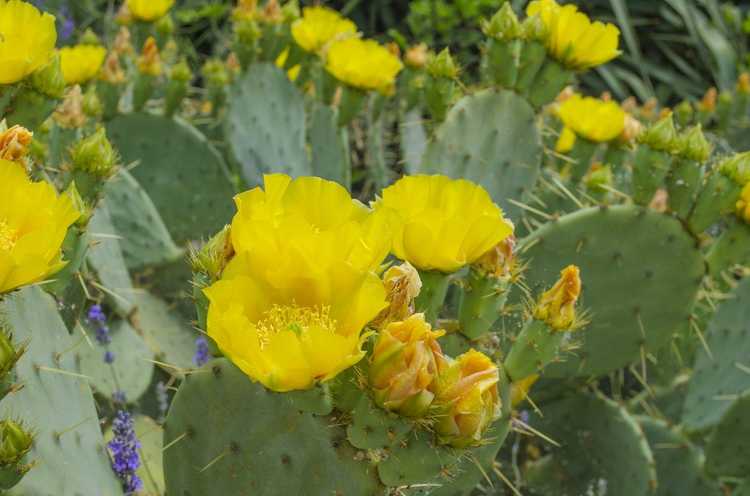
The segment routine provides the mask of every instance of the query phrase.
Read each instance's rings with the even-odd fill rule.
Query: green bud
[[[83,139],[74,145],[71,151],[71,156],[74,168],[79,171],[82,171],[94,176],[105,178],[111,175],[117,162],[117,155],[106,135],[106,130],[102,127],[92,135]]]
[[[528,41],[538,41],[545,42],[548,36],[547,29],[540,17],[536,14],[535,16],[527,17],[521,25],[521,34],[524,39]]]
[[[193,78],[193,74],[190,68],[185,59],[182,59],[179,63],[175,65],[171,68],[169,76],[171,80],[186,83],[190,82]]]
[[[83,97],[83,111],[87,116],[96,118],[103,114],[103,105],[98,96],[95,85],[91,85],[87,90]]]
[[[285,23],[289,23],[290,24],[301,17],[301,14],[298,0],[289,0],[282,8],[282,15]]]
[[[719,165],[718,163],[717,168],[722,174],[731,179],[739,186],[744,186],[750,182],[750,152],[745,152],[736,154],[724,160]]]
[[[190,264],[194,273],[205,274],[214,281],[219,279],[224,269],[234,255],[234,250],[231,240],[231,231],[230,226],[225,226],[222,230],[213,237],[199,250],[193,250],[189,257]]]
[[[85,32],[81,35],[79,39],[79,43],[85,45],[101,45],[101,42],[99,38],[91,28],[87,28]]]
[[[27,348],[24,346],[20,346],[17,350],[12,341],[12,335],[1,330],[0,331],[0,380],[5,381],[7,375],[13,368],[17,362],[24,353]]]
[[[234,28],[235,35],[237,42],[243,45],[252,46],[262,37],[262,32],[257,23],[253,20],[243,20],[235,23]]]
[[[609,165],[601,166],[602,167],[593,168],[585,178],[586,188],[593,192],[599,193],[603,193],[608,191],[607,187],[612,186],[614,180],[612,171]]]
[[[76,222],[76,226],[85,229],[88,224],[90,219],[93,215],[93,208],[84,200],[79,191],[75,181],[71,181],[64,194],[70,197],[75,208],[81,214]]]
[[[165,38],[170,36],[174,33],[175,27],[174,21],[171,16],[165,15],[156,22],[155,25],[156,32],[161,36]]]
[[[683,101],[675,107],[674,112],[676,118],[679,125],[684,126],[689,125],[692,121],[694,114],[694,110],[692,104],[688,101]]]
[[[201,70],[203,76],[206,80],[208,87],[223,87],[229,84],[230,79],[225,65],[220,59],[208,59]]]
[[[511,6],[510,2],[506,2],[500,10],[488,21],[483,22],[482,29],[485,35],[494,39],[501,41],[506,41],[520,38],[522,34],[522,30],[521,25],[516,15]]]
[[[429,74],[436,78],[455,79],[458,77],[459,69],[452,57],[448,48],[446,48],[437,55],[438,56],[432,55],[429,59],[426,68]]]
[[[19,423],[9,420],[0,421],[0,466],[14,465],[19,463],[32,447],[33,439],[32,435],[25,430]]]
[[[65,83],[62,72],[59,54],[55,54],[52,60],[43,68],[32,74],[30,79],[32,87],[40,93],[51,98],[62,98],[65,90]]]
[[[705,137],[702,131],[702,126],[699,124],[690,128],[678,137],[679,149],[679,154],[693,161],[701,163],[706,161],[709,157],[712,151],[712,146]]]
[[[656,150],[665,151],[671,151],[675,149],[677,137],[677,132],[675,128],[672,114],[671,113],[655,123],[651,125],[643,132],[638,136],[638,142],[647,145]]]

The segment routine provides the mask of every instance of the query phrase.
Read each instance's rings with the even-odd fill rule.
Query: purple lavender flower
[[[100,304],[90,306],[87,316],[88,321],[95,329],[95,337],[98,343],[103,346],[108,346],[111,342],[111,338],[110,331],[106,323],[107,318]]]
[[[195,354],[193,358],[193,362],[196,366],[200,367],[206,364],[210,359],[210,355],[209,351],[208,342],[203,336],[197,338],[195,342],[196,346]]]
[[[122,410],[117,412],[112,426],[114,437],[107,445],[111,455],[111,462],[113,470],[121,482],[123,489],[127,495],[131,495],[139,490],[143,487],[143,483],[136,473],[141,463],[138,451],[140,448],[140,443],[137,438],[134,429],[134,423],[132,417],[127,411]]]
[[[115,354],[111,351],[107,350],[104,355],[104,362],[108,364],[112,364],[115,360]]]
[[[75,29],[75,23],[73,18],[70,14],[70,12],[67,5],[63,5],[59,11],[59,17],[61,21],[61,25],[59,31],[59,37],[62,42],[69,40],[73,36]]]

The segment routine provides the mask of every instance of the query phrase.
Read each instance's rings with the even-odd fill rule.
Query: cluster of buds
[[[460,448],[479,444],[489,425],[499,417],[501,405],[498,389],[500,374],[497,367],[489,357],[473,349],[455,359],[444,354],[437,339],[446,334],[444,330],[433,329],[423,313],[414,313],[414,301],[419,294],[422,285],[417,269],[406,263],[388,269],[383,277],[388,296],[389,305],[375,320],[380,329],[369,364],[369,383],[376,405],[410,418],[433,418],[435,430],[441,443]],[[507,251],[498,248],[491,272],[506,272],[499,266],[506,267],[510,263]]]

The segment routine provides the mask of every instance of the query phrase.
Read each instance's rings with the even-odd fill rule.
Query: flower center
[[[293,303],[288,305],[274,305],[269,309],[265,311],[262,318],[256,325],[260,339],[261,347],[265,347],[273,336],[280,332],[289,330],[300,336],[313,326],[334,332],[336,328],[336,321],[330,317],[330,306],[301,307]]]
[[[15,246],[17,239],[17,231],[13,229],[4,221],[0,219],[0,251],[9,251]]]

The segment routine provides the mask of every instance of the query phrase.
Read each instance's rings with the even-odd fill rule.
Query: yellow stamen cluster
[[[292,303],[288,305],[273,305],[263,313],[261,320],[256,325],[262,350],[266,347],[274,335],[280,332],[289,330],[300,336],[312,328],[322,329],[334,333],[336,329],[336,321],[331,317],[330,306],[302,307]]]
[[[9,251],[15,246],[17,239],[18,234],[16,230],[12,229],[8,225],[6,221],[0,220],[0,251]]]

